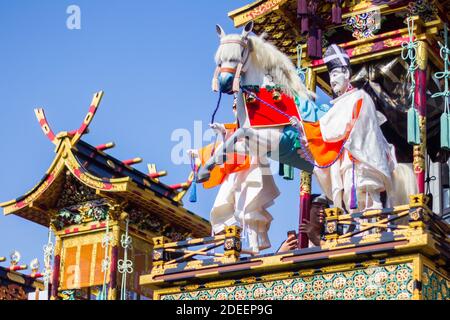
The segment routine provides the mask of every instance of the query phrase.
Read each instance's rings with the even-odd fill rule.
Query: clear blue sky
[[[184,181],[189,173],[189,165],[176,165],[171,162],[171,150],[176,143],[171,140],[171,133],[179,127],[193,132],[194,121],[203,121],[206,128],[218,96],[209,89],[215,65],[213,59],[218,43],[214,25],[219,22],[229,33],[234,28],[226,12],[249,3],[251,0],[197,0],[193,1],[103,0],[0,0],[0,114],[2,122],[0,129],[0,202],[12,199],[24,194],[38,182],[48,168],[54,156],[54,147],[42,133],[33,113],[35,107],[44,107],[55,132],[77,129],[84,116],[95,91],[104,90],[105,96],[95,119],[90,128],[92,132],[83,139],[94,145],[114,141],[118,146],[109,152],[120,160],[139,156],[144,158],[144,162],[136,167],[146,172],[146,163],[156,163],[159,169],[168,170],[169,176],[162,180],[168,184]],[[36,256],[42,261],[42,247],[46,241],[47,229],[17,217],[0,215],[0,256],[8,256],[11,250],[16,249],[22,253],[24,264]],[[269,210],[274,217],[270,235],[274,251],[285,237],[288,230],[297,229],[299,196],[299,173],[296,171],[296,181],[288,181],[275,177],[282,194]],[[199,188],[199,202],[191,204],[186,197],[186,207],[207,219],[218,189],[206,191]],[[81,30],[66,29],[67,7],[76,3],[81,9]],[[232,100],[226,98],[217,117],[217,121],[229,121],[233,119],[229,106]]]

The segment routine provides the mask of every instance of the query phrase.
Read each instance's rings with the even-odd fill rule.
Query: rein
[[[278,108],[263,100],[240,84],[241,73],[246,71],[246,66],[249,56],[248,44],[247,39],[243,40],[224,40],[220,42],[220,45],[233,44],[239,44],[243,49],[241,60],[238,64],[236,68],[221,67],[220,63],[215,70],[213,80],[212,87],[215,92],[220,91],[218,77],[221,72],[227,72],[235,75],[232,88],[233,92],[239,92],[240,88],[244,92],[250,95],[263,104],[289,119],[292,117]],[[299,127],[293,126],[297,132],[300,146],[305,156],[305,160],[315,167],[321,169],[325,169],[330,167],[337,162],[338,159],[342,156],[346,140],[339,151],[337,156],[330,164],[323,166],[316,164],[315,160],[310,155],[310,150],[302,142],[300,138],[301,134]],[[211,119],[211,124],[213,124],[215,119],[216,114],[220,106],[222,96],[222,92],[220,92],[219,98]],[[300,114],[300,122],[303,127],[303,119]],[[215,148],[213,148],[212,155],[215,153]],[[304,128],[303,131],[306,135]]]
[[[247,41],[241,40],[222,40],[220,43],[220,45],[231,44],[238,44],[244,48],[247,48],[248,46],[248,45]]]
[[[246,71],[246,66],[249,56],[248,43],[248,39],[244,40],[224,40],[220,42],[220,46],[228,44],[239,44],[243,49],[241,56],[241,60],[238,64],[236,68],[231,68],[221,67],[220,64],[216,67],[214,74],[212,87],[215,92],[219,91],[219,84],[218,77],[221,72],[225,72],[236,75],[234,77],[233,84],[232,88],[233,92],[238,92],[240,87],[240,83],[241,73]]]
[[[217,113],[220,106],[222,96],[222,92],[219,93],[219,98],[215,109],[212,115],[211,120],[211,124],[214,124],[215,120],[216,113]],[[215,152],[216,145],[218,140],[218,134],[219,136],[218,132],[215,137],[214,143],[212,149],[211,148],[211,153],[210,155],[211,157],[214,156]]]
[[[215,120],[215,117],[217,113],[221,103],[222,96],[222,92],[219,93],[219,98],[215,109],[212,115],[210,124],[214,124]]]

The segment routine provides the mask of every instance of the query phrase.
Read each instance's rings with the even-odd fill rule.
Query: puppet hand
[[[289,119],[289,120],[292,126],[297,127],[299,127],[300,123],[300,120],[295,116],[294,116]]]
[[[219,123],[214,123],[209,125],[211,129],[212,129],[217,133],[215,134],[220,134],[224,135],[226,134],[226,130],[224,125]]]

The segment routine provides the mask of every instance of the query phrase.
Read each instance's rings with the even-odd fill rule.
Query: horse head
[[[216,53],[215,58],[217,66],[215,72],[212,85],[214,91],[219,91],[223,93],[232,94],[240,91],[241,80],[241,76],[245,75],[246,80],[252,79],[250,85],[263,85],[264,81],[263,77],[269,76],[274,85],[279,85],[285,93],[292,96],[295,95],[306,99],[310,98],[309,94],[300,78],[294,65],[290,58],[283,53],[271,43],[265,40],[265,35],[257,36],[250,36],[254,26],[253,22],[249,22],[245,26],[241,34],[234,34],[226,35],[223,29],[218,25],[215,27],[220,39],[220,45]]]
[[[218,25],[215,27],[220,39],[220,46],[216,53],[215,59],[217,65],[213,80],[213,90],[222,92],[223,93],[232,94],[240,90],[240,80],[241,74],[245,72],[250,53],[248,37],[253,28],[253,22],[248,22],[244,28],[241,34],[234,34],[226,35],[222,27]]]

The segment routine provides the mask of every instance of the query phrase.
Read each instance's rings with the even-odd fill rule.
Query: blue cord
[[[219,98],[215,109],[212,115],[211,120],[211,124],[213,124],[215,120],[216,113],[217,113],[220,106],[222,96],[222,92],[220,90],[219,97]]]

